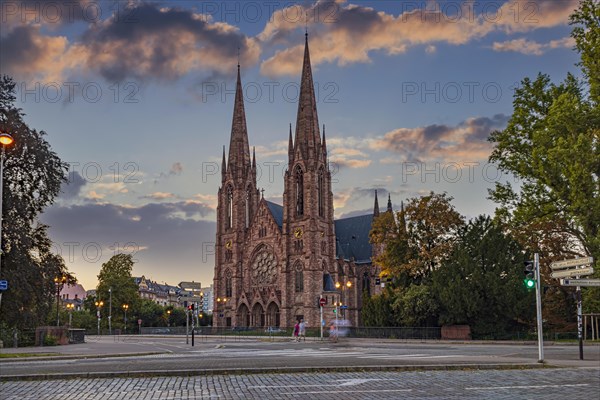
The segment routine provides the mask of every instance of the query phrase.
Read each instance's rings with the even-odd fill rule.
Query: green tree
[[[2,256],[0,278],[9,280],[9,290],[3,294],[0,312],[0,323],[5,327],[21,329],[34,327],[45,322],[55,296],[54,278],[68,274],[62,258],[51,252],[51,243],[47,234],[47,227],[38,221],[39,214],[48,206],[52,204],[66,178],[67,165],[52,151],[50,145],[45,139],[45,132],[32,129],[24,122],[24,115],[21,110],[15,107],[15,82],[10,78],[4,75],[0,80],[0,131],[9,133],[15,141],[6,148],[2,197],[3,203]]]
[[[423,284],[412,284],[408,287],[396,288],[394,298],[390,308],[393,311],[394,325],[411,327],[436,325],[437,321],[438,305],[429,285]]]
[[[496,144],[489,160],[498,164],[499,169],[520,179],[520,188],[515,189],[509,184],[498,183],[490,193],[490,197],[499,204],[496,216],[517,236],[531,236],[527,248],[533,251],[540,241],[548,242],[548,238],[563,234],[569,245],[555,253],[540,251],[543,265],[547,265],[551,260],[569,255],[592,255],[596,261],[600,256],[600,126],[599,87],[600,65],[599,61],[600,7],[596,1],[584,0],[571,17],[576,47],[581,56],[581,65],[588,82],[581,83],[570,73],[562,83],[554,84],[547,75],[539,74],[534,81],[526,77],[515,92],[513,104],[514,111],[506,129],[492,133],[490,140]],[[585,292],[584,306],[588,312],[600,310],[600,290],[596,289]],[[528,231],[532,227],[543,228],[539,231]]]
[[[510,331],[521,323],[532,322],[535,315],[534,292],[528,292],[523,283],[523,264],[526,259],[522,248],[515,240],[503,233],[501,228],[486,216],[480,216],[467,224],[459,233],[459,239],[450,257],[432,274],[432,291],[438,299],[440,306],[439,323],[444,324],[470,324],[474,336],[480,335],[499,334]]]
[[[393,322],[391,304],[391,300],[388,292],[384,291],[382,294],[370,296],[363,296],[363,307],[361,312],[362,324],[367,327],[382,327],[393,326]]]
[[[121,319],[123,304],[128,304],[132,311],[136,310],[140,301],[138,292],[138,288],[133,279],[132,275],[132,271],[134,263],[131,254],[115,254],[110,260],[103,264],[98,277],[98,284],[96,294],[96,298],[104,302],[103,315],[109,316],[108,308],[111,295],[108,290],[112,290],[112,314],[114,319]]]
[[[458,229],[464,225],[463,218],[454,208],[451,202],[453,198],[444,193],[439,195],[432,192],[428,195],[410,199],[405,210],[407,222],[408,243],[413,255],[406,266],[415,283],[419,283],[428,278],[433,271],[449,256],[455,242]]]

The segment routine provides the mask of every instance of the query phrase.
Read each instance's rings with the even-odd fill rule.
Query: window
[[[367,296],[370,296],[371,292],[370,283],[370,278],[368,272],[364,272],[362,280],[363,290],[363,292],[366,292]]]
[[[324,183],[324,170],[322,166],[319,170],[318,175],[318,194],[317,192],[318,200],[318,210],[319,216],[324,216],[324,198],[325,194]]]
[[[231,262],[232,260],[232,251],[230,250],[226,250],[225,253],[225,261],[227,262]]]
[[[225,285],[225,297],[229,298],[232,297],[232,280],[231,273],[229,270],[226,272]]]
[[[250,187],[248,187],[246,191],[245,206],[245,227],[248,228],[250,224],[251,215],[250,204]]]
[[[228,185],[226,195],[227,196],[226,201],[226,208],[227,212],[226,217],[226,228],[228,229],[232,228],[233,205],[233,189],[230,185],[229,187]]]
[[[303,270],[302,265],[298,264],[296,267],[295,276],[295,293],[299,293],[304,291],[303,276]]]
[[[303,216],[304,212],[303,189],[303,174],[301,166],[297,166],[295,170],[295,179],[296,211],[296,216]]]

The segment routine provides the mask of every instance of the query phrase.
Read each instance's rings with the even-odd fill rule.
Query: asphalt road
[[[537,346],[530,344],[499,344],[416,343],[351,339],[343,339],[338,343],[311,341],[297,343],[289,340],[281,341],[255,340],[234,341],[210,338],[199,338],[194,347],[186,345],[184,337],[135,337],[89,338],[86,344],[55,347],[31,348],[26,350],[45,353],[60,351],[60,356],[26,360],[3,359],[0,365],[0,377],[4,380],[20,376],[74,374],[88,374],[105,377],[110,374],[137,375],[144,373],[180,375],[204,372],[243,373],[249,370],[283,371],[325,369],[330,368],[340,371],[346,369],[395,367],[406,368],[486,367],[499,366],[538,366]],[[577,345],[552,345],[545,347],[545,359],[549,365],[575,367],[600,367],[600,345],[585,346],[585,360],[580,362]],[[2,352],[23,352],[23,349],[3,349]]]

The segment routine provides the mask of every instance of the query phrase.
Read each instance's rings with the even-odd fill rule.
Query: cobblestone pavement
[[[151,378],[80,379],[44,381],[18,381],[2,383],[0,387],[0,399],[5,400],[86,399],[139,399],[164,400],[187,399],[292,399],[296,398],[325,399],[492,399],[567,399],[571,400],[596,398],[600,390],[600,368],[568,368],[562,369],[461,371],[381,372],[274,374],[234,375]]]

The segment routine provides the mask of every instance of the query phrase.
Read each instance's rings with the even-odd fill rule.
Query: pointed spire
[[[237,176],[243,177],[245,172],[250,168],[250,158],[246,120],[244,106],[243,95],[240,72],[240,67],[238,63],[236,91],[231,133],[228,164],[230,170]]]
[[[388,195],[387,212],[391,212],[393,211],[392,207],[391,196],[389,193]]]
[[[222,179],[224,182],[226,175],[226,164],[225,151],[225,147],[223,144],[222,166],[221,164]]]
[[[378,217],[380,214],[380,212],[378,200],[377,190],[375,190],[374,210],[374,217]]]
[[[301,79],[296,128],[295,145],[300,147],[303,158],[308,159],[312,153],[316,157],[315,153],[320,144],[320,137],[315,95],[310,59],[308,41],[308,35],[306,32],[305,37],[305,47],[304,56]]]
[[[405,211],[404,208],[403,201],[401,201],[401,208],[399,218],[399,225],[400,223],[399,229],[404,235],[407,232],[406,225]]]
[[[256,170],[256,159],[255,150],[255,146],[253,146],[252,164],[252,169],[255,170]]]
[[[293,142],[292,137],[292,125],[290,122],[289,129],[289,137],[288,150],[289,162],[291,163],[292,161],[294,150]]]
[[[322,142],[323,152],[326,157],[327,154],[326,139],[325,128],[325,124],[323,124],[323,133]]]

